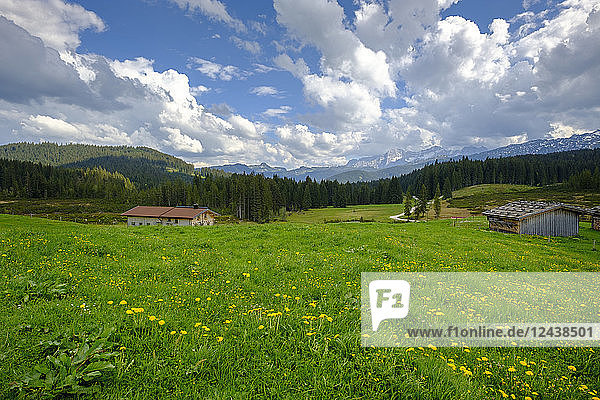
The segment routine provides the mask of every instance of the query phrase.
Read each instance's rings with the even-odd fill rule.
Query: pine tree
[[[434,207],[436,218],[439,218],[441,213],[441,203],[440,199],[441,195],[439,183],[438,183],[436,187],[436,190],[434,196]]]
[[[446,177],[446,178],[443,185],[443,197],[446,199],[448,199],[452,198],[452,188],[451,183],[449,177]]]
[[[410,190],[409,188],[406,194],[404,205],[404,216],[408,219],[410,218],[412,207],[412,196]]]
[[[303,210],[307,210],[311,207],[312,197],[311,198],[310,184],[307,182],[305,185],[304,192],[302,200],[302,208]]]
[[[427,191],[426,186],[422,183],[417,209],[417,217],[426,215],[427,210]]]

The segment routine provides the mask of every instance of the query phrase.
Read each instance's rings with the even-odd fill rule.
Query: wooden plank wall
[[[518,220],[503,219],[495,217],[488,217],[489,225],[490,230],[509,233],[519,233],[520,228]]]
[[[525,234],[547,236],[577,236],[579,229],[579,217],[577,213],[565,210],[555,210],[536,215],[525,219],[521,223],[521,233]]]

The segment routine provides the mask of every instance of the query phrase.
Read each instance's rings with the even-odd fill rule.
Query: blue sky
[[[537,138],[565,136],[598,129],[600,48],[597,40],[600,15],[600,0],[554,2],[542,0],[506,1],[454,0],[285,0],[263,1],[189,0],[70,1],[0,0],[0,65],[0,141],[5,143],[25,140],[106,144],[147,145],[203,166],[239,162],[287,166],[342,164],[352,158],[382,153],[392,148],[415,150],[436,146],[455,148],[474,145],[490,148]]]

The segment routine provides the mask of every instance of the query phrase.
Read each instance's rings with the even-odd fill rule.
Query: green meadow
[[[600,388],[600,348],[415,348],[373,349],[360,347],[360,273],[370,271],[600,271],[600,251],[592,251],[595,239],[600,247],[600,234],[582,222],[580,237],[551,239],[490,232],[483,218],[465,219],[455,225],[448,220],[404,224],[376,223],[308,223],[286,222],[267,224],[220,225],[199,228],[102,226],[0,214],[0,398],[58,398],[69,393],[88,393],[86,398],[121,399],[198,398],[225,399],[259,398],[438,399],[599,399]],[[400,206],[388,206],[377,215],[381,217],[401,213]],[[354,211],[343,210],[323,218],[342,217]]]

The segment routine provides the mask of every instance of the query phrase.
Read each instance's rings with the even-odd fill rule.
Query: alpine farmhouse
[[[127,226],[145,226],[154,225],[177,226],[189,226],[212,225],[215,223],[215,217],[221,215],[205,207],[200,207],[196,204],[192,206],[162,207],[148,206],[137,206],[121,214],[127,217]]]

